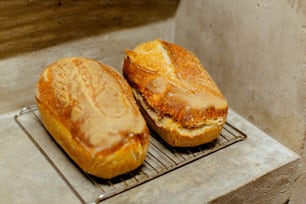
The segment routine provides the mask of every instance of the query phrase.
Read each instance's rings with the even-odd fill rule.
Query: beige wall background
[[[290,202],[297,203],[306,199],[306,148],[304,144],[306,131],[306,0],[237,0],[233,1],[223,0],[150,0],[78,1],[70,0],[36,1],[22,0],[18,1],[0,1],[0,113],[15,111],[23,107],[34,103],[35,84],[42,69],[52,62],[62,57],[76,55],[81,55],[97,59],[116,68],[121,71],[124,49],[133,47],[137,44],[157,37],[180,44],[194,52],[200,59],[226,96],[229,102],[230,107],[277,140],[296,152],[302,155],[302,159],[294,193]]]

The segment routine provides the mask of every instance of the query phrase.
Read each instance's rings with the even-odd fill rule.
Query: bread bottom
[[[37,104],[41,115],[42,121],[45,127],[55,140],[84,172],[88,173],[97,177],[108,179],[126,173],[135,169],[139,167],[144,161],[147,153],[148,143],[142,145],[142,141],[137,135],[132,138],[134,139],[129,138],[128,142],[126,142],[113,152],[103,153],[98,152],[94,155],[92,150],[86,148],[76,141],[73,137],[69,131],[62,122],[55,117],[46,107],[38,102]]]
[[[206,119],[203,125],[196,128],[189,129],[183,127],[178,123],[174,120],[169,117],[165,116],[161,117],[150,107],[141,95],[136,89],[132,88],[135,97],[137,102],[139,103],[140,109],[148,124],[156,133],[158,133],[165,142],[174,147],[193,147],[207,143],[208,143],[216,139],[219,135],[222,129],[225,122],[225,117],[219,117],[211,119]]]

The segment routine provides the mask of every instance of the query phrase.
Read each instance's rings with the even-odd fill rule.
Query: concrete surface
[[[239,142],[176,170],[109,199],[105,203],[199,203],[218,202],[215,200],[231,194],[236,199],[242,197],[248,203],[255,203],[261,201],[268,201],[279,194],[283,195],[277,199],[283,202],[289,199],[290,191],[289,187],[293,181],[299,156],[280,144],[235,113],[230,111],[228,121],[246,133],[248,137],[245,141]],[[76,203],[80,202],[73,193],[58,175],[15,122],[12,118],[16,112],[11,112],[0,116],[0,152],[1,156],[0,165],[0,203]],[[249,184],[248,189],[253,192],[257,189],[263,189],[263,191],[249,197],[249,194],[243,194],[238,190]],[[268,182],[260,182],[264,175],[269,175]],[[260,183],[261,187],[255,186],[256,182]],[[266,197],[262,194],[267,193],[270,195]],[[288,173],[278,174],[284,171]]]

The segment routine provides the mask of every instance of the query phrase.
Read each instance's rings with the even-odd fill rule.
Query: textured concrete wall
[[[296,169],[298,166],[298,162],[296,161],[285,167],[281,167],[275,171],[269,173],[254,181],[249,183],[234,191],[224,196],[218,198],[208,203],[210,204],[288,204],[288,202],[292,200],[291,195],[293,189],[289,187],[291,187],[295,180]],[[301,204],[304,202],[297,202],[294,204]]]
[[[48,64],[62,57],[76,55],[81,55],[99,60],[114,67],[120,72],[123,60],[124,49],[133,47],[139,43],[159,37],[171,41],[174,37],[174,17],[179,1],[177,0],[142,0],[132,1],[126,0],[104,1],[95,0],[90,2],[69,0],[65,1],[56,0],[52,1],[35,1],[22,0],[18,1],[0,1],[0,94],[1,98],[0,103],[0,113],[4,113],[10,111],[19,109],[26,105],[34,104],[34,89],[40,73]]]
[[[0,58],[8,57],[17,54],[36,50],[80,38],[107,33],[111,31],[131,28],[136,26],[145,25],[153,22],[162,21],[174,15],[178,4],[178,0],[138,0],[134,1],[124,0],[107,0],[103,1],[97,0],[86,1],[66,0],[51,0],[47,1],[27,0],[19,0],[15,1],[5,0],[0,2]]]
[[[230,107],[276,139],[302,156],[302,162],[300,163],[299,174],[296,180],[294,193],[291,200],[292,203],[301,203],[306,200],[306,151],[304,144],[306,133],[306,1],[300,0],[239,0],[234,2],[225,0],[208,0],[192,1],[182,0],[177,12],[175,40],[196,53],[212,76],[216,80],[229,102]]]
[[[292,194],[290,201],[290,204],[300,204],[305,203],[306,199],[306,145],[304,146],[304,150],[302,153],[301,161],[299,165],[297,178],[293,189]],[[306,117],[305,118],[306,120]]]
[[[304,138],[305,128],[303,122],[303,110],[305,106],[305,77],[306,61],[305,57],[306,47],[306,1],[290,1],[282,0],[276,1],[268,0],[262,1],[246,0],[239,0],[234,3],[224,0],[209,1],[203,0],[201,1],[181,1],[176,22],[176,41],[194,51],[199,57],[225,94],[232,108],[275,138],[297,152],[301,152],[303,147],[302,142]]]

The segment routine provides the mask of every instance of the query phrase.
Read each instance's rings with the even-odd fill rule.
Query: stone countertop
[[[299,156],[274,140],[230,109],[227,121],[248,135],[247,139],[232,145],[166,174],[120,194],[103,201],[103,203],[205,203],[227,194],[281,167],[289,164],[297,160]],[[78,198],[51,166],[16,123],[13,118],[19,111],[0,115],[0,154],[1,158],[0,163],[0,203],[81,203]]]

